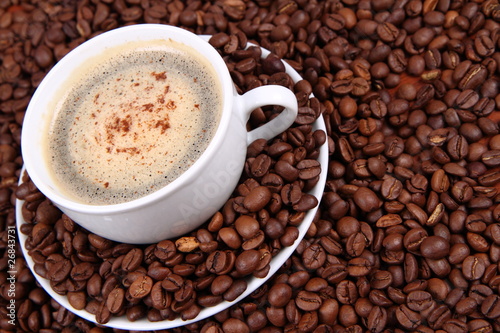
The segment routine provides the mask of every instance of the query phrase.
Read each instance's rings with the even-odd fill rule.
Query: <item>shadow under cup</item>
[[[24,120],[21,144],[26,170],[40,191],[73,220],[91,232],[114,241],[135,244],[153,243],[185,234],[201,225],[223,206],[234,190],[244,167],[247,145],[258,138],[271,139],[292,125],[297,115],[297,103],[295,95],[287,88],[280,86],[264,86],[256,88],[243,95],[237,94],[224,60],[211,45],[198,36],[180,28],[164,25],[144,24],[119,28],[95,37],[79,46],[58,62],[41,83],[31,100]],[[222,92],[222,108],[219,125],[214,136],[206,149],[191,167],[170,183],[157,191],[132,201],[109,205],[90,205],[77,202],[63,195],[53,180],[44,157],[43,143],[47,135],[46,126],[51,120],[52,106],[74,71],[110,48],[131,42],[160,40],[169,38],[194,49],[208,60],[216,72]],[[252,111],[264,105],[278,105],[285,108],[278,116],[262,126],[249,132],[246,125]]]

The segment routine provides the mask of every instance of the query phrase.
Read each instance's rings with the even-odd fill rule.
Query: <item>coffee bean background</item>
[[[318,214],[295,253],[269,281],[242,302],[206,320],[171,330],[177,332],[484,332],[500,332],[500,199],[497,186],[500,179],[499,89],[500,59],[500,5],[498,1],[414,0],[243,1],[239,0],[201,1],[110,0],[47,2],[0,1],[0,204],[1,253],[0,330],[39,332],[120,332],[82,320],[55,303],[36,283],[17,246],[16,283],[17,327],[8,324],[7,227],[15,224],[14,205],[16,197],[26,201],[22,214],[30,224],[22,230],[27,233],[37,273],[50,279],[54,290],[67,294],[73,307],[88,309],[103,324],[113,315],[125,315],[130,319],[195,318],[199,309],[239,295],[245,288],[244,275],[265,276],[271,254],[293,242],[303,212],[317,203],[305,193],[317,180],[317,146],[326,141],[330,154],[327,183]],[[113,243],[80,229],[50,204],[30,182],[17,187],[22,161],[19,148],[22,119],[32,93],[54,63],[79,44],[97,34],[124,25],[147,22],[176,25],[200,34],[212,34],[211,43],[223,54],[240,93],[263,84],[278,83],[295,91],[300,108],[295,126],[270,142],[257,141],[249,147],[244,176],[232,199],[205,227],[177,242],[165,241],[143,248]],[[265,108],[254,111],[248,126],[255,127],[281,110]],[[284,73],[279,59],[284,59],[305,78],[295,85]],[[260,61],[259,48],[241,49],[249,40],[272,51],[270,56]],[[325,118],[327,133],[312,130],[310,125],[319,115]]]

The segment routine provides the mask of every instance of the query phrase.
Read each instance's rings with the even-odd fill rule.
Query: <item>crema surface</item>
[[[56,179],[69,195],[83,203],[92,204],[116,204],[139,198],[158,190],[174,180],[187,170],[203,153],[216,132],[220,117],[222,98],[215,73],[210,64],[189,48],[170,42],[158,43],[154,46],[127,49],[123,48],[108,57],[103,56],[98,65],[92,67],[74,80],[59,104],[49,130],[48,156]]]

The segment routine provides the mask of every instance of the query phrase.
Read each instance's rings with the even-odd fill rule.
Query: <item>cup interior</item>
[[[37,89],[27,109],[23,125],[22,149],[25,166],[31,178],[37,187],[58,206],[69,207],[74,210],[84,212],[110,212],[128,210],[160,198],[168,192],[172,192],[190,178],[202,171],[202,165],[213,155],[220,143],[228,125],[231,111],[233,92],[232,81],[224,61],[213,47],[198,36],[183,29],[172,26],[155,24],[143,24],[124,27],[106,32],[91,39],[74,49],[56,64],[46,76]],[[41,148],[44,142],[48,125],[52,118],[51,111],[57,103],[58,96],[62,96],[61,91],[65,89],[65,84],[72,76],[77,69],[110,49],[130,42],[154,40],[171,39],[192,48],[208,59],[213,66],[220,82],[223,99],[223,108],[218,128],[208,147],[200,157],[189,169],[176,179],[161,189],[138,199],[123,203],[108,205],[89,205],[76,202],[65,196],[58,188],[53,180],[47,167],[46,159]]]

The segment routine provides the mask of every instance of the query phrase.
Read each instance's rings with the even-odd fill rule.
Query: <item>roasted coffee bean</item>
[[[352,281],[344,280],[339,283],[336,290],[336,294],[338,301],[342,304],[353,304],[357,301],[358,297],[358,292],[356,286]]]
[[[138,278],[130,285],[129,290],[130,295],[134,298],[142,298],[148,295],[150,292],[153,285],[153,281],[152,280],[149,276],[143,275],[143,276]]]
[[[241,332],[246,333],[250,332],[248,327],[246,323],[238,319],[234,318],[229,318],[222,324],[222,328],[224,332],[229,332],[234,333]]]
[[[472,214],[467,217],[467,218],[465,222],[465,226],[468,231],[475,233],[481,233],[485,231],[486,229],[486,225],[481,217],[477,215],[473,214]]]
[[[271,192],[267,187],[263,186],[258,186],[250,191],[244,198],[243,204],[250,212],[254,212],[258,211],[266,206],[269,202],[271,198]]]
[[[350,260],[347,265],[347,271],[349,275],[357,277],[362,276],[368,275],[372,268],[372,265],[369,260],[361,257],[359,257]]]
[[[155,248],[154,253],[157,258],[161,260],[171,259],[175,254],[176,250],[175,244],[172,241],[166,240],[158,243]]]
[[[109,294],[107,299],[106,302],[106,306],[109,311],[110,312],[115,314],[121,311],[123,308],[125,300],[125,293],[124,289],[120,288],[116,288]]]
[[[419,76],[423,75],[425,69],[426,63],[424,57],[423,57],[419,55],[415,55],[411,57],[410,57],[408,61],[408,65],[407,70],[408,74],[415,76]]]
[[[91,263],[87,262],[82,262],[82,263],[75,265],[71,270],[70,275],[73,280],[77,281],[81,281],[88,280],[94,273],[94,267]]]
[[[500,163],[499,158],[500,150],[490,150],[481,155],[483,156],[481,158],[481,159],[484,164],[491,167],[495,167],[499,165]]]
[[[389,176],[383,181],[381,189],[381,193],[384,198],[388,200],[393,200],[397,198],[401,193],[403,186],[403,185],[400,180],[397,179]]]
[[[153,286],[151,292],[151,297],[152,305],[155,309],[162,310],[168,309],[171,304],[172,299],[170,294],[164,291],[161,281],[157,281]]]
[[[384,22],[384,23],[378,25],[377,29],[377,33],[379,37],[382,41],[390,43],[395,41],[399,34],[399,31],[396,26],[388,22]]]
[[[210,254],[207,259],[206,264],[207,270],[212,273],[221,274],[226,271],[228,270],[228,265],[230,265],[230,261],[228,257],[228,254],[224,251],[215,251]]]
[[[213,281],[211,285],[211,290],[212,294],[217,296],[222,294],[229,289],[233,281],[233,280],[230,276],[226,275],[218,275]]]
[[[485,320],[481,319],[474,319],[467,323],[468,328],[470,333],[471,332],[475,332],[473,333],[480,332],[493,332],[493,330],[491,324]]]
[[[137,269],[140,265],[142,263],[143,257],[143,253],[141,249],[136,248],[131,250],[123,257],[123,261],[121,262],[121,266],[124,271],[133,271]]]
[[[400,49],[396,49],[392,51],[391,51],[389,55],[388,56],[388,64],[392,71],[396,73],[401,73],[405,71],[407,67],[408,63],[403,51]]]
[[[357,109],[356,101],[352,98],[350,96],[346,96],[341,99],[339,106],[339,111],[342,116],[348,118],[353,117],[356,115]]]
[[[78,292],[68,292],[67,297],[68,297],[68,301],[71,305],[73,307],[78,310],[82,310],[85,308],[86,304],[86,296],[85,292],[81,291],[76,291]]]
[[[457,243],[459,244],[454,244],[450,249],[450,254],[448,258],[449,262],[452,264],[460,263],[470,254],[470,250],[468,246],[465,244]]]
[[[370,281],[370,285],[374,288],[379,289],[385,289],[389,287],[392,283],[393,282],[393,278],[391,272],[383,270],[379,270],[374,272],[372,276]]]
[[[276,284],[269,290],[268,299],[269,303],[273,306],[278,307],[283,307],[290,301],[292,294],[292,289],[289,285],[282,283],[278,283],[280,284]]]
[[[64,280],[69,276],[72,269],[70,261],[66,259],[62,259],[62,260],[51,262],[48,267],[47,272],[48,279],[54,282],[60,282]]]
[[[445,239],[439,236],[429,236],[424,239],[420,245],[420,251],[422,255],[426,258],[433,259],[440,259],[445,257],[449,254],[450,250],[450,246],[449,242]]]
[[[223,296],[224,300],[229,301],[233,301],[243,293],[247,288],[247,283],[244,279],[239,279],[234,281],[228,289],[228,290],[224,292]]]
[[[491,319],[500,317],[500,296],[493,294],[486,297],[480,307],[481,311],[486,317]]]
[[[461,315],[466,315],[470,314],[474,311],[476,310],[477,304],[476,300],[471,297],[466,297],[459,301],[455,306],[457,313]]]
[[[235,263],[235,267],[237,272],[243,276],[252,273],[258,267],[259,263],[260,255],[259,251],[255,250],[248,250],[243,252],[237,256]]]
[[[413,291],[408,294],[406,302],[408,307],[412,310],[417,311],[422,311],[427,309],[432,306],[433,303],[433,299],[431,294],[425,291]]]
[[[474,256],[469,256],[464,259],[462,267],[462,271],[465,278],[469,280],[476,280],[481,278],[486,268],[484,261],[484,260],[478,257]]]
[[[234,228],[232,228],[226,227],[219,230],[218,234],[221,240],[228,246],[233,249],[237,248],[241,246],[241,240],[238,234]]]
[[[411,310],[405,305],[401,305],[396,309],[395,314],[397,319],[399,323],[399,324],[407,329],[412,329],[412,330],[416,328],[420,325],[421,321],[421,315],[417,312]]]
[[[322,299],[321,298],[318,294],[311,292],[303,290],[298,293],[296,298],[295,300],[296,306],[300,309],[304,311],[313,311],[317,310],[321,307],[322,303]]]
[[[486,68],[482,65],[475,64],[469,67],[469,68],[460,81],[458,85],[458,88],[463,90],[468,89],[475,89],[485,80],[487,76],[487,72]]]
[[[441,304],[429,315],[427,321],[428,319],[429,326],[434,329],[438,329],[444,325],[444,323],[451,319],[451,312],[449,308],[445,305]]]
[[[492,294],[493,294],[492,290],[487,286],[479,284],[478,285],[474,285],[470,287],[469,296],[476,300],[477,303],[480,304],[484,301],[485,298]]]
[[[427,238],[428,235],[425,229],[421,228],[416,228],[409,230],[404,236],[403,243],[406,249],[411,252],[414,253],[420,254],[420,248],[421,244],[425,238]]]
[[[385,308],[378,306],[374,306],[371,310],[367,318],[367,327],[370,331],[377,332],[381,332],[387,323],[387,312]]]
[[[468,331],[467,324],[457,319],[450,319],[444,323],[442,328],[447,332],[464,332],[464,333]]]
[[[241,236],[245,239],[251,238],[256,235],[259,229],[259,225],[258,221],[251,217],[246,215],[242,215],[242,216],[238,218],[235,222],[235,228],[236,230],[239,234]]]
[[[326,255],[325,251],[321,245],[317,244],[313,244],[305,249],[302,255],[302,259],[304,266],[308,269],[313,269],[311,270],[317,269],[323,265],[326,259]]]
[[[357,206],[362,210],[366,212],[371,212],[379,208],[381,204],[380,200],[373,191],[368,188],[360,187],[354,194],[353,198]]]

